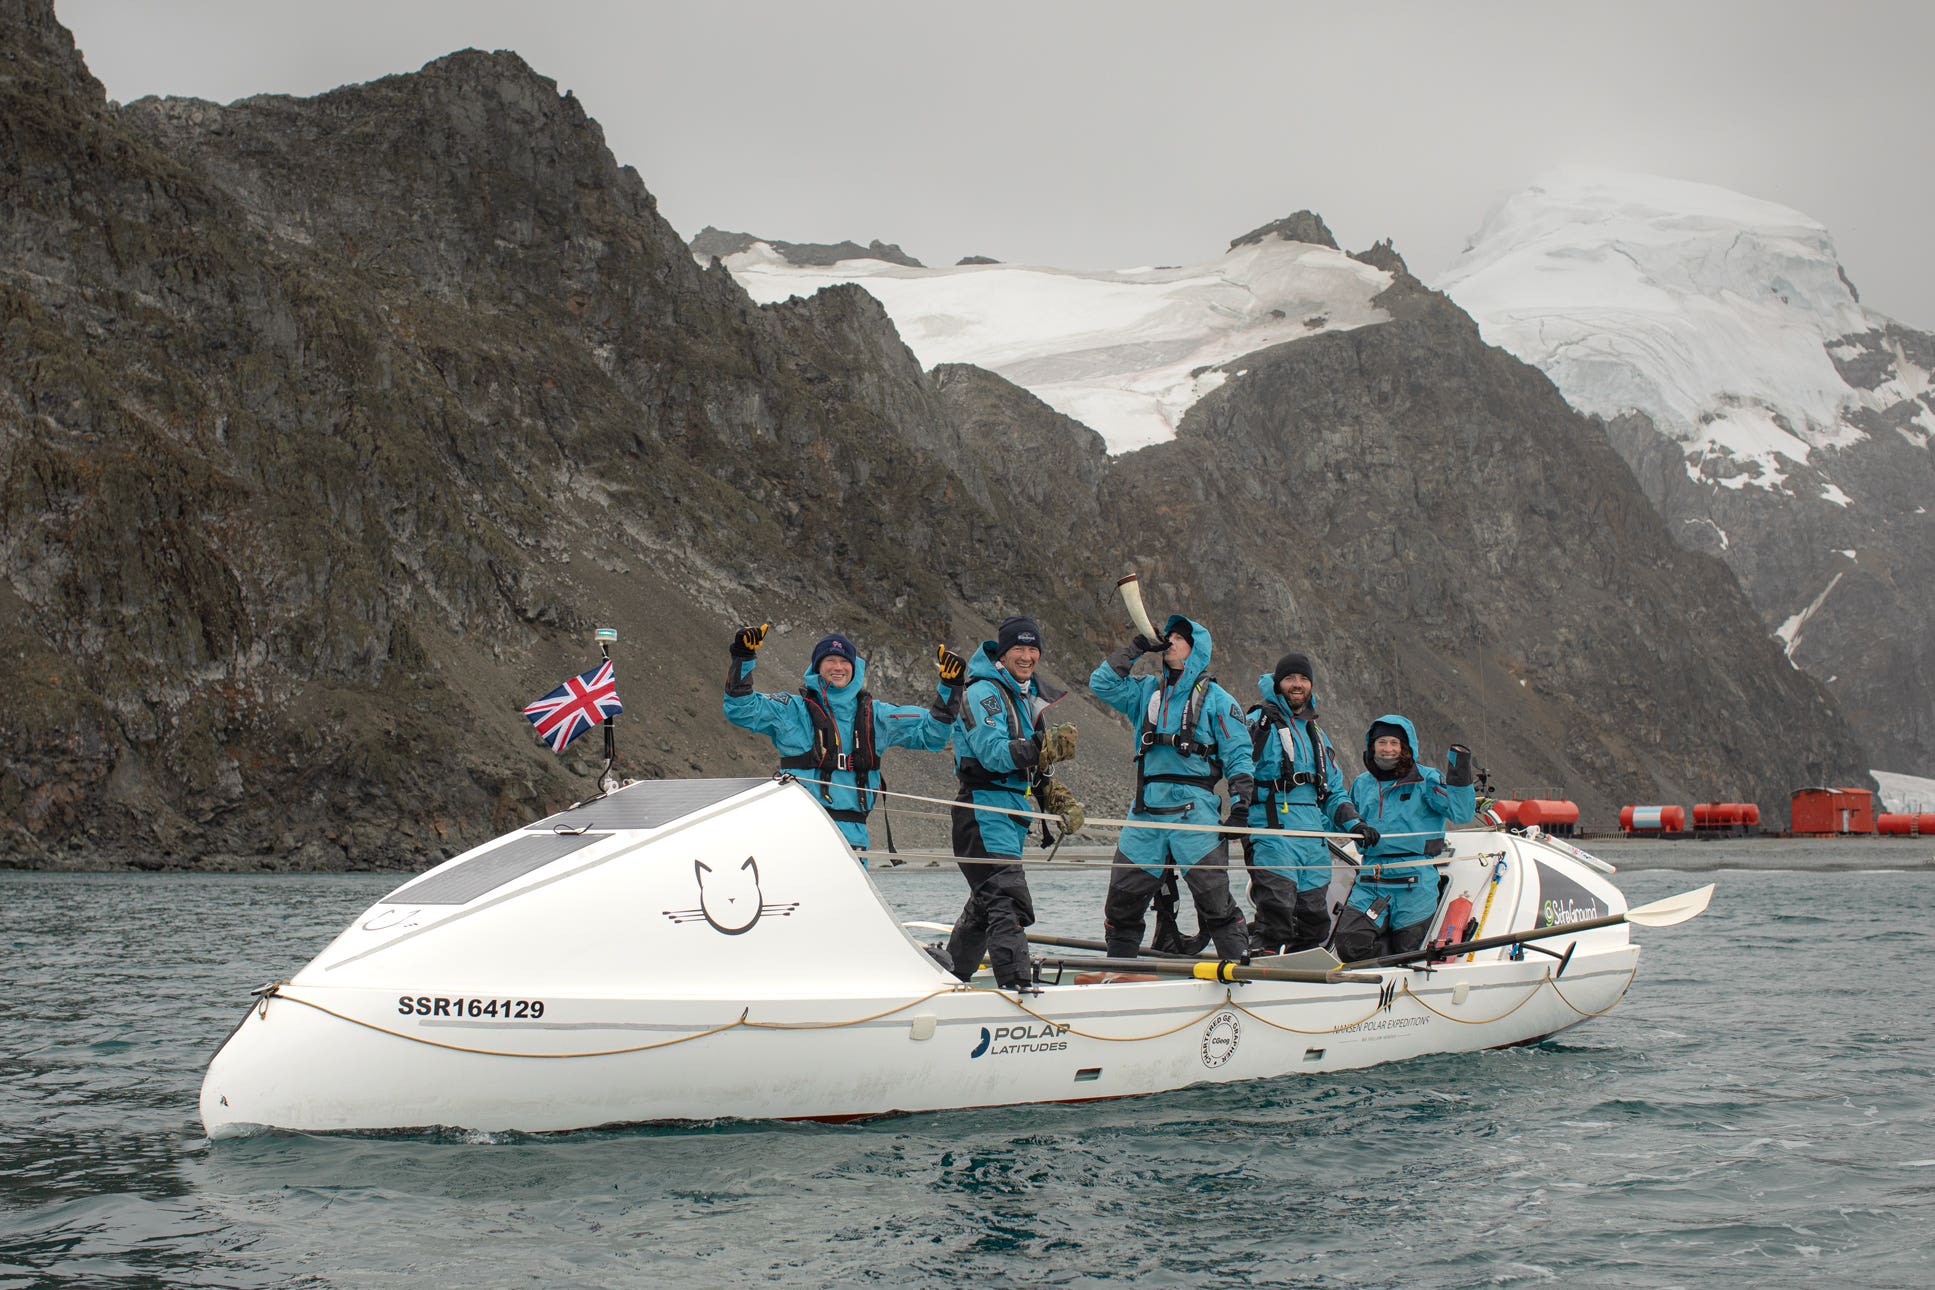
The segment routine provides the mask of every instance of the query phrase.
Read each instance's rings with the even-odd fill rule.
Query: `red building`
[[[1796,790],[1791,799],[1791,830],[1796,835],[1872,834],[1875,830],[1872,791],[1858,788],[1815,787]]]

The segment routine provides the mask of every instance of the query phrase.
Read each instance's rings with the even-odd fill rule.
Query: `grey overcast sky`
[[[459,48],[510,49],[584,102],[619,161],[636,166],[674,227],[689,238],[706,225],[797,241],[890,240],[930,265],[972,254],[1078,269],[1203,261],[1246,230],[1306,206],[1325,217],[1347,250],[1387,236],[1427,282],[1446,266],[1495,203],[1558,164],[1603,165],[1716,184],[1795,207],[1827,224],[1865,304],[1916,327],[1935,331],[1935,256],[1927,230],[1935,168],[1935,5],[1923,0],[1685,0],[1279,3],[1154,0],[614,3],[509,0],[60,0],[57,11],[113,99],[168,93],[222,101],[268,92],[304,95],[407,70]]]

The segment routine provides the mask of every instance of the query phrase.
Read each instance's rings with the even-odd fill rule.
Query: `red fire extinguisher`
[[[1465,939],[1473,905],[1468,895],[1461,893],[1450,902],[1443,919],[1439,936],[1432,943],[1432,949],[1444,949]]]

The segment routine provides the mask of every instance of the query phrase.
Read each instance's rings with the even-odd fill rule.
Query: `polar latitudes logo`
[[[1068,1028],[1045,1022],[1038,1026],[1026,1024],[998,1026],[994,1028],[982,1027],[979,1041],[969,1057],[979,1058],[985,1055],[999,1056],[1062,1051],[1067,1048],[1067,1041],[1061,1038],[1068,1032]]]

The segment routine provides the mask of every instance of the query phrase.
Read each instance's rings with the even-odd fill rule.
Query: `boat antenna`
[[[621,786],[612,771],[615,758],[614,714],[607,713],[603,720],[604,762],[599,781],[601,794],[609,794]],[[608,664],[611,660],[611,646],[617,642],[616,628],[600,627],[595,630],[595,640],[600,650],[602,660]]]

